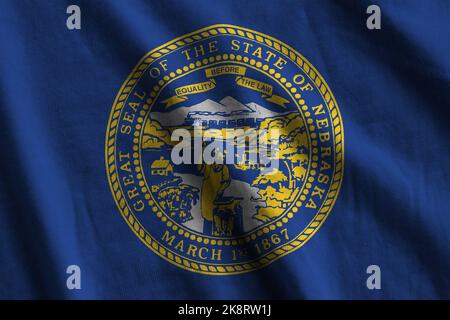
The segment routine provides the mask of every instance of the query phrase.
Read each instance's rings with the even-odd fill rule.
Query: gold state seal
[[[183,269],[206,274],[223,275],[237,274],[258,269],[301,247],[315,234],[330,212],[338,195],[343,177],[344,146],[343,125],[337,103],[326,82],[314,67],[293,48],[267,35],[241,27],[229,25],[214,25],[175,39],[147,53],[129,75],[116,97],[110,115],[105,140],[105,159],[110,188],[118,208],[129,227],[144,244],[160,257]]]

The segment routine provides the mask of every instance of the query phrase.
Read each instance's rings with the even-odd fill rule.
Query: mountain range
[[[208,99],[200,103],[187,107],[183,106],[168,112],[154,112],[150,113],[150,117],[154,120],[158,121],[162,126],[167,127],[178,126],[182,125],[188,116],[198,114],[211,116],[228,117],[245,118],[247,117],[264,119],[285,114],[272,111],[264,107],[253,102],[247,104],[243,104],[229,95],[218,102]]]

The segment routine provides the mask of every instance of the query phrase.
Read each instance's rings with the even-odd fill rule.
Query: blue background
[[[1,0],[0,8],[0,298],[126,298],[151,299],[256,298],[361,299],[450,298],[449,140],[450,72],[450,3],[446,1],[191,1],[13,1]],[[304,247],[261,270],[243,275],[223,277],[201,275],[179,269],[156,256],[136,238],[119,214],[108,187],[104,163],[104,137],[109,113],[116,94],[133,67],[146,52],[179,36],[216,23],[234,24],[262,32],[289,44],[305,56],[323,75],[338,101],[344,122],[346,147],[344,183],[335,207],[324,225]],[[366,28],[366,7],[374,2],[382,8],[382,30],[370,31]],[[82,13],[82,31],[69,31],[66,27],[66,7],[71,4],[80,5]],[[82,290],[67,291],[65,269],[72,263],[82,268]],[[382,289],[370,291],[366,286],[366,267],[372,264],[380,265],[382,273]]]

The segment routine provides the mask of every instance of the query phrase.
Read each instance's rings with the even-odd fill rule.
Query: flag
[[[445,1],[228,1],[145,1],[141,0],[51,1],[1,1],[0,6],[0,99],[0,299],[450,299],[450,241],[449,164],[450,46],[449,4]]]

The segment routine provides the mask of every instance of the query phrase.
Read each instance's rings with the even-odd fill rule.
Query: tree
[[[276,168],[273,172],[266,174],[260,174],[252,183],[253,186],[265,186],[269,185],[274,187],[278,186],[278,189],[281,188],[283,182],[289,181],[287,177],[284,173],[277,169]]]

